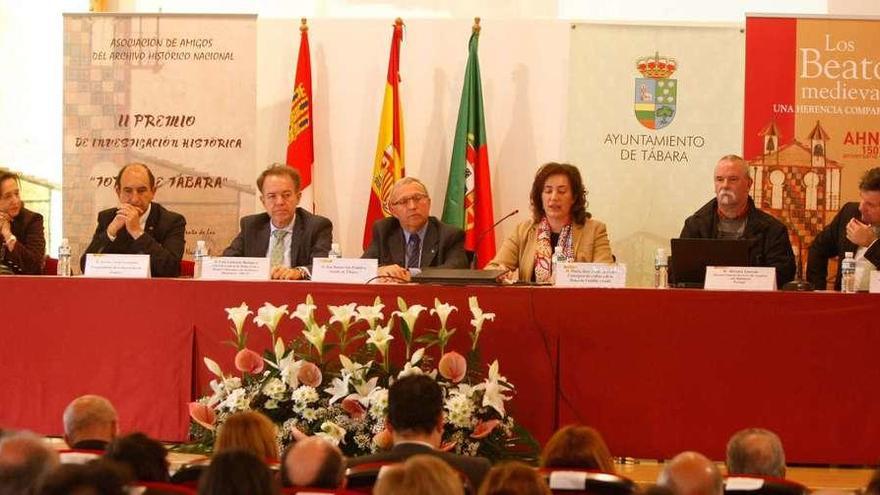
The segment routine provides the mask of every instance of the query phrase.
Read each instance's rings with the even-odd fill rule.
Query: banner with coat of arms
[[[627,286],[651,286],[653,279],[653,259],[657,248],[664,247],[669,254],[669,238],[678,237],[685,219],[713,196],[713,166],[722,155],[742,152],[744,57],[745,38],[740,26],[574,24],[571,39],[569,101],[565,158],[581,169],[588,191],[588,211],[607,225],[613,252],[619,262],[627,264]]]

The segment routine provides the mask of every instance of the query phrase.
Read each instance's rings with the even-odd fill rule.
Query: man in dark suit
[[[435,380],[426,375],[410,375],[396,381],[388,390],[388,410],[386,425],[391,431],[394,445],[390,451],[349,459],[348,463],[349,467],[370,463],[386,463],[402,461],[413,455],[422,454],[434,455],[462,473],[470,480],[474,491],[478,489],[491,466],[486,458],[459,455],[438,450],[441,442],[444,427],[443,396],[442,390]]]
[[[42,273],[45,257],[46,246],[42,216],[23,207],[20,197],[19,177],[11,172],[1,172],[0,177],[0,270],[4,268],[12,273],[37,275]]]
[[[91,253],[126,254],[149,254],[151,275],[155,277],[177,277],[180,272],[180,263],[184,252],[186,219],[181,215],[171,211],[152,201],[156,192],[155,178],[149,168],[141,163],[132,163],[123,167],[117,175],[115,189],[120,202],[118,206],[101,211],[98,215],[98,225],[91,241],[80,261],[81,270],[85,270],[86,254]]]
[[[880,166],[867,171],[862,177],[859,184],[860,201],[845,204],[829,225],[824,228],[815,239],[809,249],[807,277],[816,289],[824,290],[826,286],[828,260],[833,257],[843,259],[846,252],[852,252],[856,261],[856,289],[867,290],[869,281],[869,273],[880,268],[880,242],[876,242],[880,234]],[[839,290],[841,286],[841,277],[838,269],[834,288]]]
[[[679,238],[736,239],[748,239],[751,245],[749,254],[751,266],[775,267],[777,285],[781,287],[795,277],[796,266],[787,228],[782,222],[757,208],[749,194],[752,183],[748,166],[740,156],[728,155],[720,159],[714,170],[715,197],[686,220]]]
[[[223,252],[223,256],[242,257],[268,257],[271,261],[271,274],[273,279],[294,280],[309,279],[313,257],[327,257],[332,241],[332,224],[328,218],[313,214],[297,206],[301,196],[301,179],[296,169],[282,164],[274,164],[261,173],[256,181],[266,213],[247,216],[241,219],[239,234]]]
[[[393,216],[374,222],[371,243],[361,257],[378,259],[379,275],[391,277],[396,281],[410,281],[410,269],[430,267],[459,268],[468,268],[468,262],[464,246],[464,232],[459,228],[443,223],[433,216],[429,216],[431,201],[424,184],[416,178],[404,177],[396,182],[391,191],[387,205]]]

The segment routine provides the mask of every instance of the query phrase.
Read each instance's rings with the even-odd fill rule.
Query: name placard
[[[597,263],[580,263],[570,262],[568,263],[558,263],[556,275],[555,285],[561,287],[606,288],[624,288],[626,284],[626,265],[622,263],[613,264]]]
[[[270,268],[270,260],[266,257],[205,257],[202,262],[201,279],[208,280],[233,280],[262,281],[269,280],[271,275]]]
[[[362,284],[377,276],[378,268],[378,259],[344,258],[314,258],[313,261],[311,280],[319,282],[350,283]]]
[[[150,256],[143,254],[97,254],[91,253],[86,256],[84,276],[96,278],[150,278]]]
[[[704,288],[712,290],[766,291],[776,290],[776,273],[775,268],[769,267],[723,267],[707,266]]]
[[[869,275],[870,275],[869,284],[869,293],[880,293],[880,271],[876,270],[872,270]]]

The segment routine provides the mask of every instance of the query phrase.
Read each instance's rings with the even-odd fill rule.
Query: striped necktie
[[[419,268],[420,264],[420,237],[416,234],[411,234],[407,243],[406,254],[406,268]]]

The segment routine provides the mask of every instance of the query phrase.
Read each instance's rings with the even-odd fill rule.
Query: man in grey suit
[[[464,232],[459,228],[443,223],[433,216],[429,216],[431,201],[424,184],[415,177],[403,177],[395,183],[389,196],[388,207],[393,216],[375,222],[372,228],[372,240],[362,257],[378,259],[379,269],[377,274],[399,281],[410,281],[410,269],[429,267],[458,268],[468,268],[468,261],[464,246]]]
[[[301,180],[297,170],[285,165],[275,163],[261,173],[256,181],[266,213],[251,215],[242,218],[240,222],[240,233],[223,252],[223,256],[234,257],[270,257],[272,279],[296,280],[309,278],[313,257],[327,257],[332,241],[332,224],[328,218],[312,214],[297,206],[301,196]]]
[[[393,445],[391,450],[370,455],[348,459],[348,467],[364,464],[375,464],[401,462],[414,455],[425,454],[436,456],[466,476],[476,493],[491,466],[487,458],[454,454],[438,450],[441,443],[444,427],[443,392],[435,380],[426,375],[408,375],[396,381],[388,390],[388,409],[386,425],[392,433]]]

